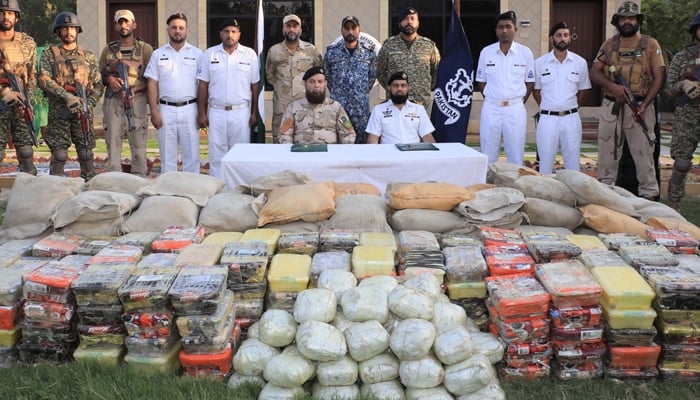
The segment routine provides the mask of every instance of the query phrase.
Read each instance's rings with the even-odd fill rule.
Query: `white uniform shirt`
[[[563,62],[558,62],[552,50],[550,52],[538,58],[535,62],[535,81],[534,88],[541,90],[541,100],[540,109],[550,111],[564,111],[573,109],[578,107],[577,98],[577,91],[591,89],[587,61],[571,51],[567,51],[567,55]]]
[[[197,79],[208,82],[209,104],[221,107],[227,105],[236,105],[246,102],[251,103],[251,85],[260,81],[260,68],[258,58],[254,50],[239,43],[236,49],[230,54],[225,51],[222,44],[208,48],[200,59],[197,75]]]
[[[200,49],[188,43],[184,44],[180,51],[176,50],[168,43],[153,52],[144,74],[146,78],[152,79],[158,82],[159,99],[174,102],[186,101],[197,97],[197,63],[202,54]]]
[[[435,128],[432,124],[429,117],[426,112],[424,107],[407,100],[401,109],[398,109],[391,100],[385,102],[374,107],[371,114],[366,130],[367,134],[372,134],[380,137],[380,143],[384,144],[405,143],[418,143],[422,137],[433,132]]]
[[[476,82],[486,82],[484,93],[485,98],[495,101],[501,101],[522,98],[527,94],[525,82],[534,82],[535,78],[534,67],[534,59],[530,49],[513,41],[507,55],[501,52],[499,43],[497,42],[486,47],[481,51],[476,76]]]

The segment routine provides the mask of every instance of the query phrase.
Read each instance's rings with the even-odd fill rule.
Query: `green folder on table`
[[[291,152],[328,152],[327,144],[310,144],[294,143],[291,148]]]
[[[440,149],[431,143],[425,142],[420,143],[400,144],[394,144],[400,151],[423,151],[427,150],[432,151],[436,151]]]

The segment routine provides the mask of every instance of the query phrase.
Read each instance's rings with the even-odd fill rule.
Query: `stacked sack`
[[[258,399],[289,399],[305,391],[304,387],[316,377],[311,391],[315,399],[354,399],[360,396],[373,396],[377,398],[451,398],[458,396],[467,399],[487,398],[502,399],[504,395],[498,384],[492,364],[502,357],[503,348],[495,337],[477,331],[460,307],[453,305],[442,295],[438,280],[431,274],[422,274],[400,285],[393,277],[381,276],[364,279],[360,284],[341,291],[338,309],[336,295],[332,290],[320,288],[302,291],[299,295],[292,314],[282,310],[268,310],[235,355],[233,362],[235,373],[228,382],[232,388],[245,381],[266,382]],[[354,276],[344,271],[330,270],[321,273],[319,282],[332,281],[326,275],[343,275],[352,284]],[[345,285],[337,282],[336,288]]]
[[[128,280],[142,256],[142,248],[137,246],[109,244],[99,251],[89,260],[87,269],[73,282],[71,286],[76,299],[79,323],[77,328],[80,340],[78,349],[74,352],[74,357],[77,361],[88,360],[101,362],[112,365],[117,365],[122,361],[125,351],[124,342],[126,335],[126,328],[122,319],[123,309],[118,293],[119,288]]]

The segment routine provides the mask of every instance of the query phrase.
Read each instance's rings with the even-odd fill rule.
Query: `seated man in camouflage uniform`
[[[354,144],[356,134],[346,112],[338,102],[325,97],[327,84],[324,69],[320,67],[313,67],[304,74],[303,79],[305,83],[306,97],[295,101],[288,106],[282,120],[280,128],[280,143],[287,144],[295,143],[312,144],[335,144],[339,143],[346,144]]]

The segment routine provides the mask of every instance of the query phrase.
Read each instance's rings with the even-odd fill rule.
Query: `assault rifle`
[[[118,64],[118,69],[119,77],[123,82],[122,86],[123,98],[123,102],[124,112],[127,118],[128,127],[129,131],[133,131],[135,128],[132,121],[133,115],[133,102],[132,104],[133,93],[128,81],[128,74],[127,65],[126,65],[120,61]]]
[[[34,115],[32,107],[23,90],[18,78],[14,73],[10,67],[7,58],[3,57],[2,62],[1,60],[3,70],[9,81],[11,89],[19,94],[21,101],[19,105],[19,110],[30,132],[32,143],[35,147],[38,147],[37,134],[34,125]]]
[[[88,99],[85,87],[77,77],[77,68],[74,68],[76,95],[81,99],[83,104],[82,109],[78,114],[79,120],[80,120],[81,130],[84,136],[85,145],[88,149],[90,145],[90,134],[92,133],[92,129],[90,123],[92,119],[91,112],[88,103]]]
[[[649,129],[643,115],[640,114],[640,105],[639,103],[633,94],[627,81],[616,69],[614,65],[610,65],[609,71],[617,84],[623,86],[625,94],[625,102],[630,108],[634,120],[639,123],[647,140],[651,146],[654,146],[654,142],[649,133]]]

